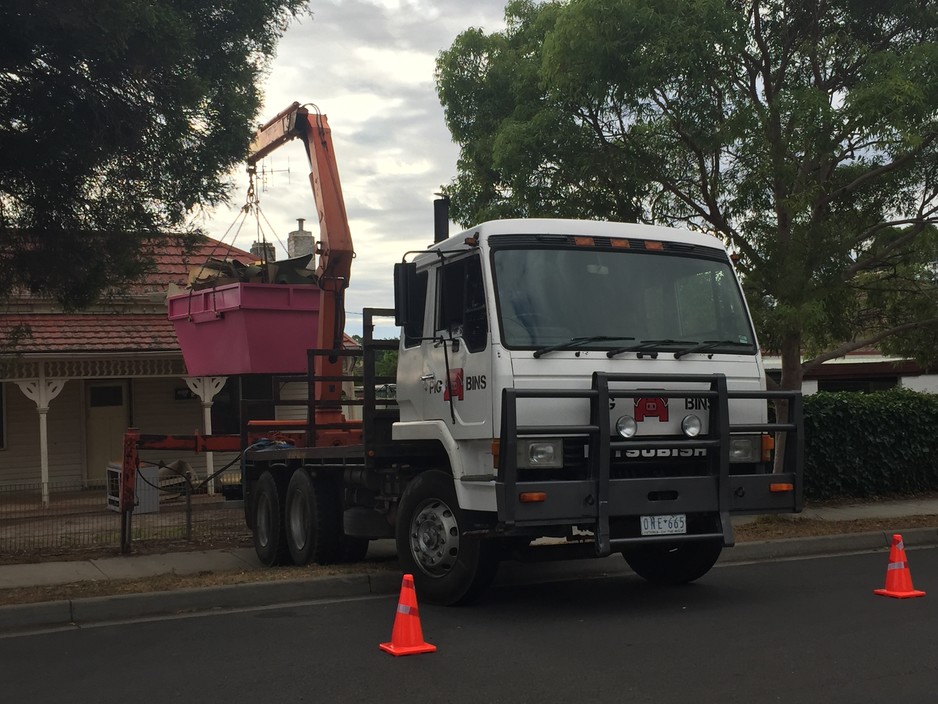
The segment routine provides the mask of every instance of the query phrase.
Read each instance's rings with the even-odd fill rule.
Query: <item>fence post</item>
[[[186,477],[185,485],[186,495],[186,538],[188,542],[192,542],[192,483],[190,478]]]
[[[135,483],[138,464],[138,455],[137,448],[139,436],[139,430],[129,427],[124,436],[124,450],[121,477],[121,485],[119,506],[121,517],[121,554],[129,554],[131,550],[132,530],[132,522],[131,518],[135,502]]]

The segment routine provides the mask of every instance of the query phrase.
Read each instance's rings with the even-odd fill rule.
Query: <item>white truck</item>
[[[803,441],[800,394],[768,390],[756,335],[730,258],[719,239],[685,230],[608,222],[540,219],[489,221],[448,238],[445,213],[438,212],[434,245],[406,255],[394,268],[395,308],[364,311],[362,421],[347,420],[342,358],[357,353],[343,348],[344,298],[353,252],[326,118],[294,104],[262,128],[251,154],[255,160],[296,136],[306,143],[321,226],[317,278],[321,291],[318,348],[310,351],[306,421],[257,420],[246,403],[242,436],[144,436],[128,430],[124,467],[133,470],[137,447],[200,450],[242,450],[242,496],[257,555],[266,564],[350,561],[362,558],[372,539],[395,538],[402,569],[412,574],[421,600],[456,605],[476,599],[491,582],[500,560],[515,557],[601,557],[620,552],[634,571],[654,583],[675,584],[701,578],[733,542],[732,515],[801,511]],[[376,375],[376,354],[390,344],[372,339],[375,316],[394,316],[400,328],[396,379]],[[774,464],[773,450],[776,436],[785,437],[784,458]],[[785,412],[770,422],[769,404],[780,399]],[[396,388],[396,399],[378,398],[377,387]],[[132,485],[123,504],[132,507]]]
[[[677,229],[606,222],[530,219],[488,222],[439,242],[396,270],[396,316],[402,327],[397,374],[398,417],[391,426],[391,442],[424,447],[426,459],[411,462],[389,515],[395,526],[399,558],[406,571],[413,571],[419,593],[433,602],[454,603],[475,597],[491,580],[498,557],[522,550],[552,551],[567,556],[603,556],[620,551],[636,573],[655,583],[682,583],[704,575],[733,541],[732,514],[796,512],[802,509],[802,443],[800,397],[795,393],[767,391],[763,364],[743,294],[724,246],[714,237]],[[774,396],[789,400],[789,423],[768,423],[768,400]],[[788,434],[784,472],[773,472],[774,435]]]

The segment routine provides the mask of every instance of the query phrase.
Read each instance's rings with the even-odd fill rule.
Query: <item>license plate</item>
[[[641,535],[659,535],[686,534],[687,530],[686,523],[686,514],[675,514],[671,515],[641,516]]]

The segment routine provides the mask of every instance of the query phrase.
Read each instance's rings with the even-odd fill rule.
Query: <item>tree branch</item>
[[[876,254],[864,259],[859,259],[853,264],[845,269],[842,276],[842,280],[847,281],[859,272],[865,270],[870,269],[886,261],[891,254],[911,245],[914,241],[924,230],[926,222],[914,220],[910,221],[895,221],[887,223],[881,223],[868,230],[866,234],[870,237],[877,230],[883,230],[901,224],[910,224],[915,225]]]
[[[924,135],[919,145],[909,150],[892,161],[885,163],[874,169],[870,170],[856,178],[851,182],[831,192],[826,199],[821,200],[824,205],[831,203],[843,195],[854,191],[869,181],[877,179],[896,170],[912,160],[931,145],[938,136],[937,132]]]
[[[915,321],[890,328],[865,338],[845,343],[836,348],[830,350],[802,363],[802,372],[805,373],[818,367],[824,362],[844,356],[852,351],[873,345],[890,336],[922,326],[938,325],[938,316],[922,321]]]

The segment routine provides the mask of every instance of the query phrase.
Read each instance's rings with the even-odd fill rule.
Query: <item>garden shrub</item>
[[[822,392],[804,397],[805,421],[805,497],[809,499],[865,498],[910,495],[938,490],[938,395],[925,394],[904,389],[863,394],[852,392]]]

